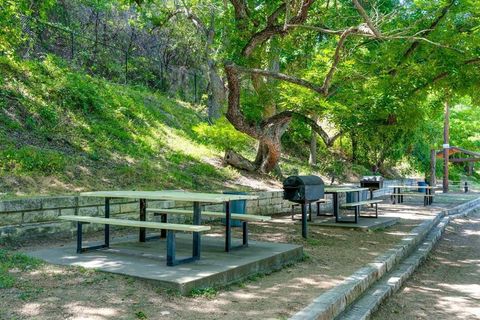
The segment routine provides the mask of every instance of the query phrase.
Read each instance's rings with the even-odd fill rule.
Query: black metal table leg
[[[108,247],[109,247],[110,234],[110,227],[109,225],[105,225],[104,228],[104,238],[105,246]],[[105,218],[109,218],[110,216],[110,198],[106,197],[105,200],[104,216]]]
[[[140,221],[146,221],[146,199],[141,199],[139,200],[140,214]],[[144,228],[139,228],[139,241],[141,242],[145,242],[146,240],[146,229]]]
[[[230,207],[230,203],[228,200],[225,204],[225,213],[226,217],[225,221],[226,229],[225,250],[226,252],[230,252],[231,246],[231,218]]]
[[[247,221],[245,221],[242,223],[243,233],[243,246],[248,246],[248,226]]]
[[[198,259],[200,258],[201,238],[201,234],[198,232],[193,232],[193,251],[192,255],[193,257]],[[201,223],[201,207],[199,202],[194,202],[193,205],[194,210],[193,213],[193,224],[196,225],[200,225]]]
[[[355,215],[355,223],[358,223],[358,216],[360,213],[360,206],[355,206],[353,210],[353,212]],[[357,202],[361,201],[360,200],[360,191],[357,191],[353,193],[357,196],[352,197],[355,199],[352,201]]]
[[[83,248],[82,245],[82,228],[83,224],[89,224],[88,222],[84,222],[78,221],[77,224],[77,253],[79,253],[79,254],[84,252],[91,251],[103,248],[107,248],[110,246],[106,243],[102,244]]]
[[[336,222],[339,222],[339,209],[338,192],[337,194],[336,192],[332,194],[333,204],[333,211],[335,218]]]
[[[167,266],[174,266],[176,261],[176,255],[175,257],[176,251],[176,247],[175,234],[172,230],[168,230],[167,233]]]
[[[301,206],[302,210],[302,237],[306,239],[307,237],[307,225],[306,208],[306,204],[302,204]]]
[[[77,253],[82,253],[82,222],[77,222]]]
[[[162,214],[160,215],[161,219],[162,224],[163,223],[167,223],[168,219],[167,221],[167,214]],[[168,230],[164,229],[161,229],[160,234],[160,238],[166,238],[166,231]]]

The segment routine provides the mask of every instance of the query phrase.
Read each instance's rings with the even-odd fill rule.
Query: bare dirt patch
[[[448,227],[444,235],[435,249],[424,264],[419,268],[400,291],[386,301],[372,318],[376,320],[393,319],[397,320],[410,319],[480,319],[480,211],[470,217],[453,220]]]
[[[301,239],[300,225],[294,222],[287,216],[276,216],[273,222],[252,224],[250,229],[251,239],[256,240],[303,244],[306,257],[304,261],[268,275],[259,274],[231,286],[194,292],[192,297],[183,297],[148,282],[133,278],[78,268],[45,265],[37,269],[16,274],[17,281],[13,287],[0,290],[0,319],[216,319],[284,319],[303,308],[319,295],[337,284],[393,246],[423,220],[432,217],[439,207],[425,208],[417,203],[400,205],[382,205],[381,212],[404,215],[398,224],[384,230],[365,232],[348,229],[310,227],[308,240]],[[58,245],[73,239],[50,238],[24,244],[23,250]],[[213,228],[213,233],[223,235],[223,228],[219,225]],[[240,231],[236,230],[234,236],[240,237]],[[114,235],[119,235],[126,231],[119,231]],[[102,237],[98,234],[89,237]]]

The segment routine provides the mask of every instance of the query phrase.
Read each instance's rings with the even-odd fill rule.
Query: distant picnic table
[[[325,187],[324,192],[326,194],[332,194],[333,206],[333,214],[337,223],[358,223],[358,219],[360,212],[360,208],[362,205],[373,204],[377,205],[382,200],[374,200],[372,199],[368,200],[360,201],[360,192],[362,191],[369,190],[369,188],[357,187],[335,186],[328,186],[330,187]],[[340,219],[339,214],[340,210],[339,195],[343,193],[354,193],[354,202],[347,203],[342,206],[346,208],[353,207],[355,216],[353,221],[345,220]],[[376,216],[378,216],[378,211],[376,208]]]
[[[393,204],[398,203],[403,203],[403,196],[415,196],[424,198],[424,206],[431,205],[433,201],[435,194],[435,190],[440,188],[433,186],[421,186],[401,185],[396,185],[392,186],[389,186],[389,188],[393,188],[393,192],[391,196]],[[421,194],[416,193],[408,193],[401,189],[425,189],[425,193]]]

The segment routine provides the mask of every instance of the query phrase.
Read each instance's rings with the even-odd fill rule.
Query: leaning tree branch
[[[283,35],[289,32],[289,25],[293,25],[302,24],[307,18],[309,9],[316,0],[304,0],[296,15],[291,18],[288,23],[283,25],[275,24],[275,18],[279,15],[282,10],[280,9],[286,9],[286,5],[284,3],[272,13],[267,19],[267,26],[260,31],[255,33],[250,39],[244,47],[242,51],[242,54],[247,57],[250,56],[254,49],[259,45],[263,43],[270,38],[275,35]]]
[[[444,7],[443,7],[439,15],[434,19],[430,25],[423,34],[423,39],[435,30],[435,29],[441,21],[445,17],[449,10],[454,4],[455,0],[453,0]],[[387,72],[391,75],[395,75],[397,73],[397,69],[413,54],[420,44],[420,40],[412,42],[410,46],[404,53],[398,62],[395,68],[394,68]]]
[[[381,37],[381,34],[377,29],[365,10],[358,0],[353,0],[353,2],[357,10],[364,20],[365,22],[376,37],[379,38]]]
[[[430,86],[439,81],[442,80],[450,75],[450,73],[445,71],[439,73],[434,77],[430,80],[426,82],[414,89],[411,93],[412,94],[413,94],[417,93],[425,88]],[[475,57],[477,58],[474,58],[463,61],[462,65],[464,66],[473,64],[480,63],[480,57]]]
[[[245,0],[230,0],[230,1],[234,8],[235,15],[235,19],[238,21],[244,20],[248,19],[248,9]]]
[[[232,63],[226,63],[224,67],[227,79],[229,93],[228,96],[228,106],[227,110],[226,117],[232,124],[236,129],[249,135],[254,138],[259,139],[261,134],[260,128],[254,124],[248,122],[246,118],[242,112],[240,106],[240,81],[238,72],[237,67]]]
[[[186,8],[181,8],[173,11],[169,13],[164,21],[160,24],[154,27],[151,31],[151,32],[159,28],[163,28],[163,26],[173,18],[177,16],[178,15],[182,15],[186,17],[187,19],[191,20],[192,23],[197,29],[198,30],[206,35],[208,35],[208,30],[200,18],[199,18],[189,10]]]
[[[325,78],[322,86],[322,90],[324,95],[328,95],[329,88],[334,74],[337,69],[337,66],[340,60],[341,56],[341,52],[342,50],[347,37],[358,30],[355,26],[344,31],[341,36],[338,43],[333,57],[333,61],[331,66]]]
[[[303,79],[295,77],[285,74],[277,72],[260,69],[242,67],[234,64],[235,69],[240,72],[248,74],[253,74],[260,75],[273,78],[284,81],[299,85],[314,91],[321,94],[324,94],[322,87]]]
[[[326,131],[313,119],[301,113],[289,110],[279,113],[263,121],[261,125],[263,127],[270,126],[268,125],[284,122],[289,122],[294,116],[300,119],[312,128],[312,130],[318,134],[327,147],[331,147],[333,144],[343,133],[339,132],[333,136],[330,137]]]

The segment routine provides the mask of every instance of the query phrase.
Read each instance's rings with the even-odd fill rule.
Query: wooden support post
[[[448,101],[445,101],[445,109],[444,130],[444,141],[443,148],[444,164],[443,185],[443,191],[444,193],[448,193],[449,185],[449,174],[448,170],[449,158],[449,106]]]
[[[430,186],[436,186],[436,151],[435,149],[431,149],[430,160]]]

